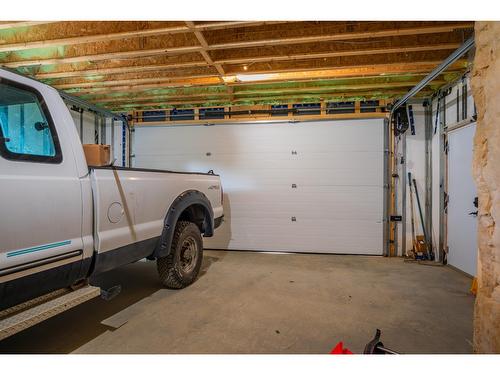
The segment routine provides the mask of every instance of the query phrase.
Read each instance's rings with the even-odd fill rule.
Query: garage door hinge
[[[297,155],[297,151],[293,150],[291,151],[292,155]]]
[[[291,221],[294,222],[298,221],[295,219],[297,218],[293,216],[292,218],[291,216]]]
[[[291,188],[292,187],[293,188],[297,188],[297,184],[292,184]]]

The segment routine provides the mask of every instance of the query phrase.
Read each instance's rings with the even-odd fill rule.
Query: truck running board
[[[75,290],[69,289],[61,289],[7,309],[0,311],[0,340],[4,339],[74,307],[98,296],[101,294],[101,288],[88,285]]]

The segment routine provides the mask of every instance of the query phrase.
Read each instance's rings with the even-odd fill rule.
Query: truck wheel
[[[179,221],[176,226],[172,242],[170,255],[163,257],[157,259],[157,268],[160,280],[166,288],[177,289],[181,289],[193,283],[197,276],[201,266],[203,254],[203,244],[201,234],[199,229],[194,223],[186,221]]]

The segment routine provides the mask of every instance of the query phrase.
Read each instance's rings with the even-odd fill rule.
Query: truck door
[[[67,140],[64,124],[55,124],[47,103],[54,100],[40,83],[33,81],[33,86],[0,78],[0,287],[0,305],[13,304],[6,301],[16,288],[21,285],[15,301],[65,286],[80,272],[82,257],[82,205],[81,190],[71,146]],[[61,101],[56,110],[66,109]]]

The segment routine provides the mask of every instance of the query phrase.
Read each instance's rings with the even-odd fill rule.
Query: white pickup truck
[[[0,311],[58,289],[86,283],[90,276],[145,258],[156,261],[160,281],[168,288],[182,288],[192,283],[197,276],[202,262],[202,235],[209,238],[220,224],[223,216],[221,182],[219,176],[212,173],[187,173],[119,167],[89,167],[73,120],[68,109],[57,90],[37,81],[0,68]]]

